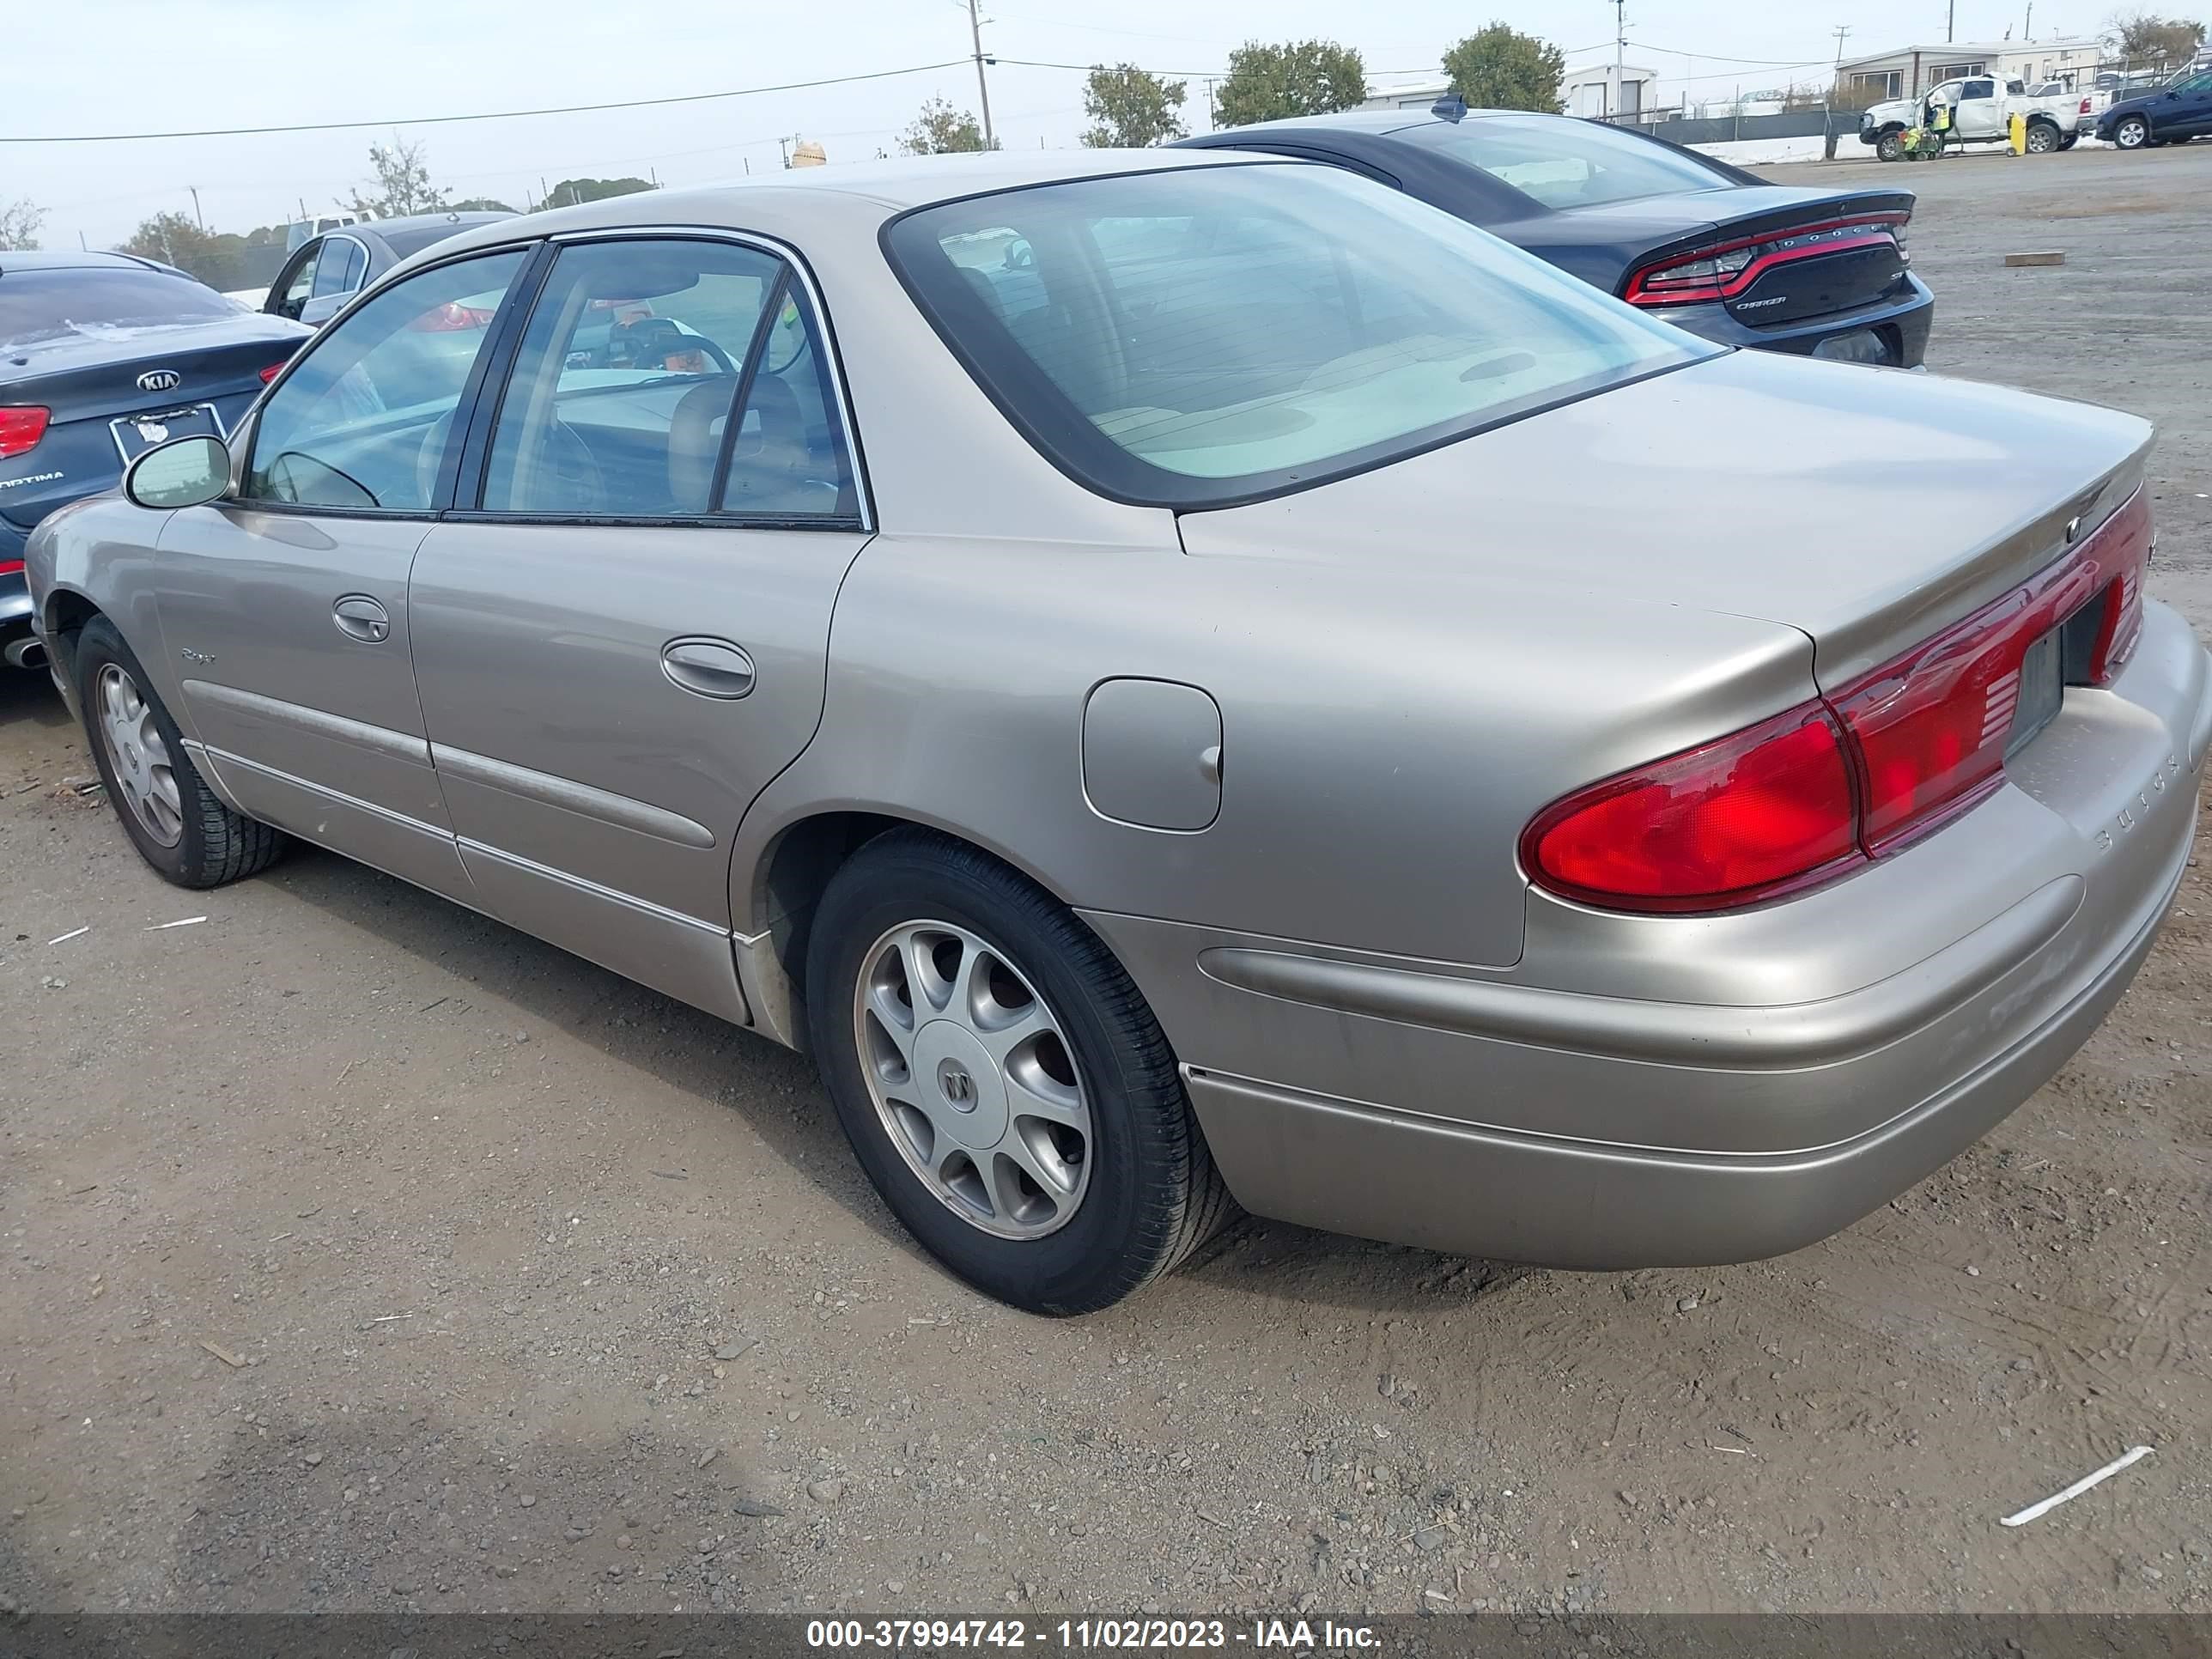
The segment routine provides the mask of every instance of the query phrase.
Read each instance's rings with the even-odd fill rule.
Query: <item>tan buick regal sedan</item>
[[[2097,1025],[2146,955],[2183,872],[2212,720],[2206,651],[2142,586],[2152,543],[2140,420],[1991,387],[1725,349],[1674,330],[1441,213],[1341,171],[1262,156],[1192,152],[947,157],[625,198],[465,232],[376,283],[304,349],[234,433],[149,450],[112,495],[53,514],[28,549],[38,629],[131,840],[163,876],[197,887],[252,874],[292,836],[373,865],[817,1057],[831,1103],[885,1203],[944,1263],[992,1295],[1046,1313],[1098,1309],[1171,1267],[1237,1205],[1272,1218],[1449,1250],[1588,1268],[1717,1262],[1789,1250],[1839,1229],[1946,1161],[2022,1102]]]

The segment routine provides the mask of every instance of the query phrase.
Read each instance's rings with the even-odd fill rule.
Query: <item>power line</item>
[[[391,119],[339,121],[222,129],[144,132],[58,135],[0,135],[0,144],[105,143],[264,135],[416,126],[674,106],[874,81],[957,67],[969,60],[956,59],[886,70],[722,91],[553,107],[497,111]]]

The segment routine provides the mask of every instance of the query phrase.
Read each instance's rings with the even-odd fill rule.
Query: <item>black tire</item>
[[[213,793],[193,764],[177,726],[129,646],[106,617],[97,617],[84,624],[73,657],[76,680],[88,743],[117,817],[142,858],[167,881],[188,889],[209,889],[256,874],[275,861],[288,842],[280,830],[235,814]],[[181,827],[174,845],[166,845],[151,833],[131,807],[100,725],[101,672],[112,665],[128,676],[161,735],[177,788]]]
[[[2075,147],[2079,142],[2081,135],[2078,131],[2066,133],[2061,138],[2057,149],[2063,152],[2069,150]]]
[[[2039,121],[2029,124],[2023,137],[2027,154],[2039,155],[2053,153],[2063,147],[2063,136],[2054,124]]]
[[[1048,893],[978,848],[933,831],[908,828],[884,835],[858,851],[832,878],[811,923],[805,970],[810,1037],[823,1080],[858,1159],[885,1202],[918,1242],[951,1271],[984,1293],[1031,1313],[1064,1317],[1107,1308],[1175,1267],[1236,1213],[1191,1110],[1171,1048],[1137,988],[1095,934]],[[1092,1115],[1093,1145],[1082,1200],[1059,1230],[1032,1238],[997,1237],[962,1218],[923,1182],[892,1141],[864,1079],[854,1014],[855,990],[872,945],[890,930],[925,919],[971,932],[1030,981],[1059,1022]]]
[[[1875,146],[1877,157],[1882,162],[1895,162],[1904,158],[1903,133],[1898,129],[1883,131],[1879,137]]]
[[[2123,150],[2131,150],[2151,147],[2154,143],[2148,121],[2141,116],[2131,115],[2123,118],[2113,129],[2112,143]]]

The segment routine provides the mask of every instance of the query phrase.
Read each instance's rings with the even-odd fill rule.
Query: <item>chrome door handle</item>
[[[341,597],[333,605],[333,620],[339,631],[362,642],[380,643],[388,640],[392,628],[389,615],[383,605],[368,595],[353,594]]]
[[[736,700],[749,695],[755,684],[755,665],[746,652],[731,641],[710,637],[692,636],[670,641],[661,652],[661,671],[672,684],[693,694],[720,700]]]

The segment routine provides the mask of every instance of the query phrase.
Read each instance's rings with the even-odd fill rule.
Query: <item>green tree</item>
[[[493,211],[511,213],[516,211],[510,204],[495,198],[471,198],[449,203],[449,210],[458,212]]]
[[[356,210],[368,210],[382,218],[444,211],[448,206],[446,192],[430,183],[423,146],[395,134],[391,146],[371,144],[369,155],[376,179],[373,195],[356,188],[352,206]]]
[[[934,97],[925,103],[918,117],[899,141],[902,152],[912,155],[949,153],[980,152],[987,149],[979,124],[974,114],[956,108],[941,97]]]
[[[1226,128],[1262,121],[1338,112],[1357,106],[1367,96],[1364,64],[1358,52],[1330,42],[1310,40],[1275,45],[1250,41],[1230,54],[1228,74],[1217,88],[1217,118]]]
[[[1526,110],[1557,114],[1562,107],[1559,94],[1565,66],[1564,52],[1540,37],[1519,33],[1503,21],[1494,21],[1445,51],[1442,64],[1454,89],[1469,107]]]
[[[558,208],[653,190],[654,186],[647,179],[633,177],[606,179],[586,177],[564,179],[555,185],[542,205],[546,208]]]
[[[282,228],[263,227],[246,236],[206,229],[190,216],[165,211],[143,221],[119,251],[173,265],[212,288],[227,291],[267,284],[283,252]]]
[[[2166,17],[2140,10],[2115,16],[2108,28],[2108,40],[2130,64],[2183,65],[2191,62],[2207,38],[2207,26],[2201,21]]]
[[[1085,88],[1085,112],[1096,124],[1082,135],[1081,143],[1090,147],[1149,147],[1186,136],[1187,130],[1178,112],[1186,101],[1186,82],[1164,79],[1126,62],[1112,68],[1097,64],[1090,72]]]
[[[37,234],[46,216],[45,210],[38,208],[27,200],[21,200],[9,204],[0,204],[0,251],[35,249],[40,246]]]

